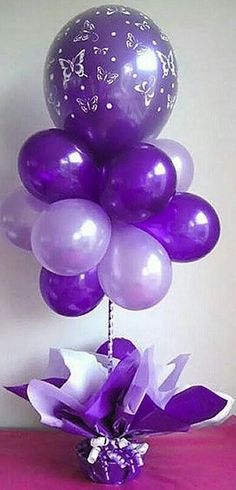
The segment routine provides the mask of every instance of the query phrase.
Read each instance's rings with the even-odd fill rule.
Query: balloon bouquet
[[[210,204],[200,197],[187,192],[193,177],[193,162],[187,150],[175,141],[156,138],[167,121],[175,104],[177,89],[177,66],[173,50],[167,37],[149,17],[134,9],[113,5],[90,9],[69,21],[59,32],[50,48],[46,61],[44,83],[47,106],[56,128],[38,132],[26,141],[19,154],[19,175],[24,186],[16,190],[2,205],[1,220],[6,236],[17,246],[32,251],[41,266],[40,287],[42,296],[51,309],[62,315],[74,317],[87,313],[96,307],[105,294],[111,302],[132,311],[149,308],[161,301],[170,287],[172,276],[171,261],[185,262],[200,259],[212,250],[218,239],[220,231],[219,219]],[[191,424],[213,417],[226,406],[226,400],[202,387],[203,391],[195,393],[204,412],[197,416],[180,416],[172,398],[176,391],[175,383],[186,362],[186,356],[173,361],[173,377],[158,392],[150,383],[154,370],[149,349],[142,354],[128,341],[117,339],[114,343],[115,364],[108,374],[106,367],[107,343],[96,357],[89,354],[63,350],[52,355],[59,356],[63,366],[44,381],[33,381],[26,387],[9,388],[30,401],[40,414],[43,422],[89,438],[77,449],[86,471],[93,480],[114,483],[120,483],[137,475],[148,445],[133,441],[139,435],[176,430],[187,430]],[[177,396],[177,405],[192,413],[193,394],[185,390],[182,400]],[[73,375],[76,353],[78,366],[86,364],[87,381]]]

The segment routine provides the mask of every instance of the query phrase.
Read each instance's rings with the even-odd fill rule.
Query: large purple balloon
[[[218,216],[212,206],[206,201],[200,197],[189,193],[177,193],[165,209],[160,213],[137,225],[141,229],[148,233],[158,240],[165,248],[173,261],[181,262],[185,262],[197,260],[205,256],[213,249],[217,242],[220,234],[220,225]]]
[[[75,134],[88,144],[99,156],[113,155],[119,150],[151,134],[160,132],[170,115],[175,101],[177,90],[177,65],[172,48],[166,36],[150,18],[135,9],[112,5],[93,8],[75,17],[64,26],[56,37],[48,53],[45,68],[45,96],[50,114],[56,126],[67,129]]]
[[[0,217],[1,226],[7,238],[15,245],[26,250],[31,250],[31,233],[33,225],[42,212],[47,208],[47,204],[40,201],[30,194],[23,188],[19,187],[14,192],[7,196],[1,206]]]
[[[40,288],[42,296],[47,305],[58,314],[70,317],[75,317],[83,315],[94,309],[100,302],[104,295],[98,280],[96,267],[92,269],[75,276],[71,276],[71,277],[54,274],[46,269],[42,268],[40,276]]]
[[[175,168],[177,176],[177,181],[176,190],[179,192],[184,192],[188,190],[192,182],[194,174],[194,167],[193,160],[190,154],[186,148],[181,144],[175,140],[167,139],[158,139],[150,138],[147,142],[154,144],[158,148],[165,152],[171,160]]]
[[[121,223],[115,223],[112,228],[112,237],[106,254],[98,266],[98,277],[103,290],[110,299],[120,306],[127,309],[134,310],[140,310],[148,308],[158,303],[167,293],[171,283],[172,275],[171,263],[167,253],[160,243],[156,241],[151,237],[134,226]]]
[[[49,129],[51,130],[42,131],[30,137],[25,143],[20,151],[18,163],[19,173],[22,181],[26,188],[36,197],[49,203],[63,199],[70,198],[84,198],[93,200],[97,200],[97,192],[98,170],[90,153],[86,147],[80,142],[75,140],[64,131],[57,129]]]
[[[111,224],[109,218],[99,205],[90,201],[81,199],[69,199],[51,204],[47,210],[40,215],[33,228],[31,239],[33,252],[42,266],[54,273],[67,276],[72,276],[91,269],[97,265],[103,257],[107,249],[110,240],[111,232]]]
[[[102,178],[102,184],[103,188],[100,198],[101,203],[111,217],[131,223],[144,220],[164,207],[175,192],[176,184],[176,171],[170,159],[165,153],[151,145],[140,143],[134,147],[120,154],[107,164],[107,168]]]

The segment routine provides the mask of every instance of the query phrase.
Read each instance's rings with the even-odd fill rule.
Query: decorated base
[[[100,448],[95,447],[91,448],[91,442],[88,440],[83,440],[76,448],[76,454],[79,456],[81,468],[84,474],[88,476],[92,480],[97,483],[122,484],[139,476],[141,466],[143,466],[143,462],[142,457],[137,449],[144,445],[140,444],[129,444],[125,447],[119,447],[118,442],[114,441],[107,442],[107,445]],[[95,462],[93,459],[95,453]]]
[[[129,482],[121,488],[125,490],[167,490],[177,489],[186,490],[234,490],[236,479],[236,417],[233,417],[220,426],[210,427],[181,434],[172,434],[165,436],[151,438],[151,444],[139,479]],[[77,436],[63,433],[59,431],[43,431],[12,430],[8,431],[0,431],[0,458],[1,490],[91,490],[97,488],[78,468],[78,460],[72,448],[79,442]],[[109,485],[99,485],[98,488],[109,489]]]

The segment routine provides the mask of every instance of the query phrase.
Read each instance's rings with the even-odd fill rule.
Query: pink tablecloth
[[[226,422],[220,426],[196,430],[189,433],[157,437],[150,439],[151,446],[140,478],[122,486],[126,490],[186,490],[190,489],[207,490],[236,490],[236,417],[232,417]],[[78,470],[77,459],[73,452],[73,448],[77,440],[76,437],[55,431],[54,432],[26,431],[0,431],[0,490],[83,490],[95,487],[99,490],[115,487],[108,485],[100,485],[87,481]]]

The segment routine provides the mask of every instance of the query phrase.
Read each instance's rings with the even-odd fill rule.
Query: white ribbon
[[[109,443],[113,445],[115,449],[117,446],[121,449],[128,447],[136,454],[140,466],[143,465],[143,461],[142,457],[145,455],[149,447],[148,443],[133,443],[129,441],[125,438],[110,439],[104,436],[100,436],[90,440],[91,449],[89,454],[87,460],[90,464],[94,464],[97,460],[102,448],[109,445]],[[113,452],[109,450],[109,455],[112,456]]]

